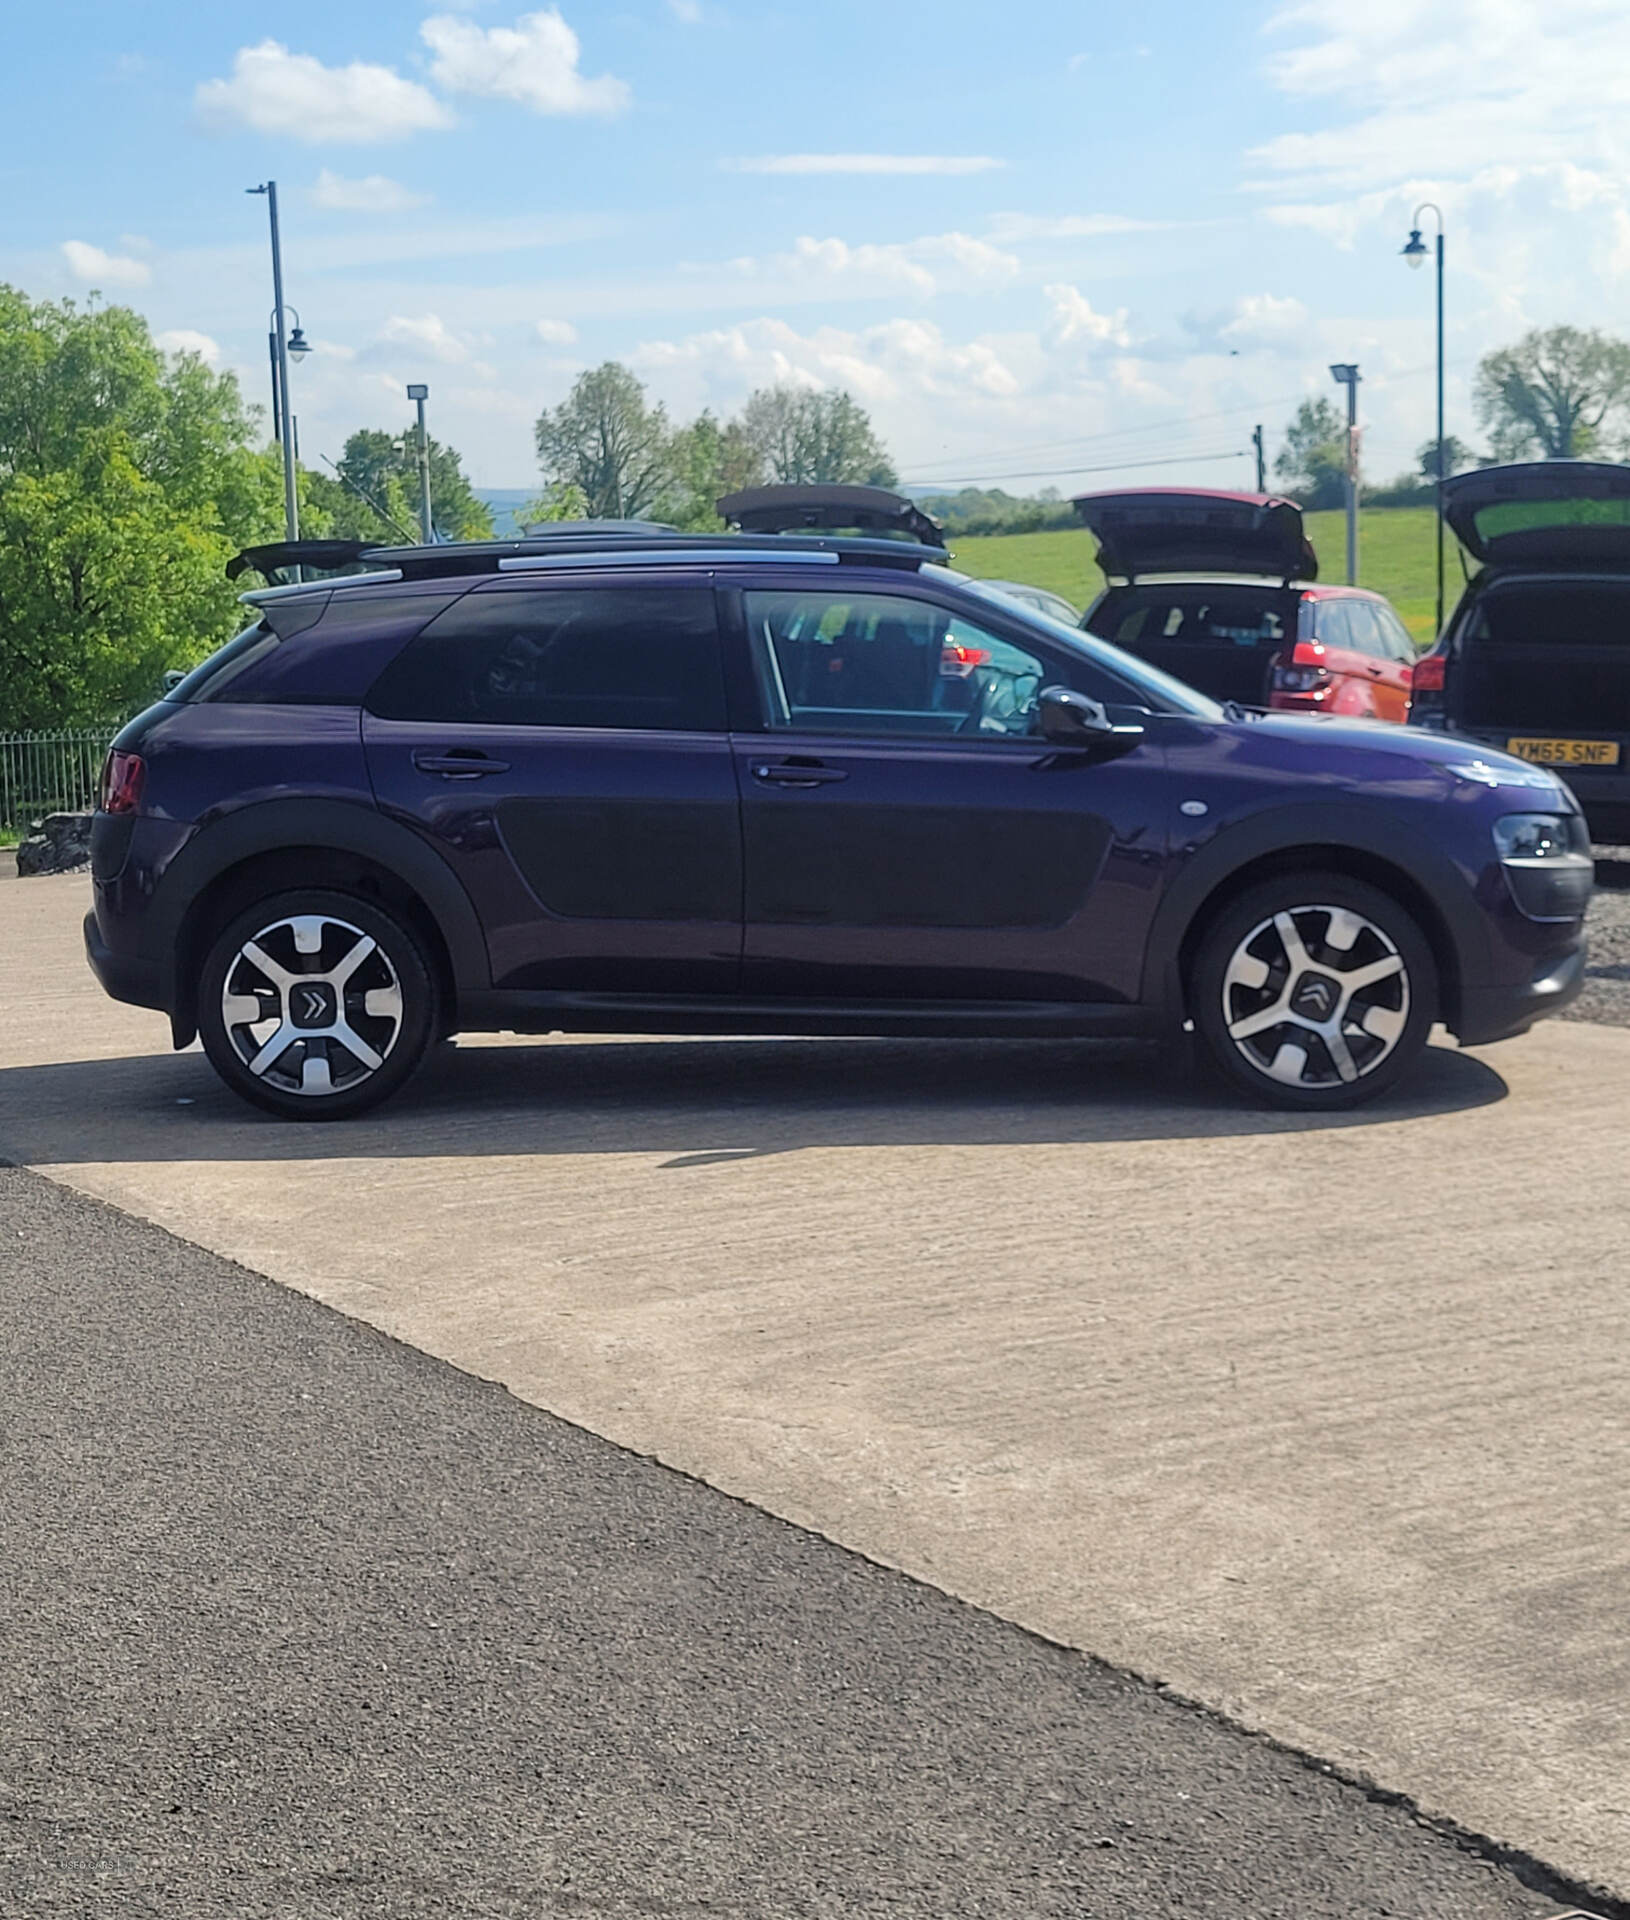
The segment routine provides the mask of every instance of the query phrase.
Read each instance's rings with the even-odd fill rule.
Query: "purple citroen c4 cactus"
[[[1472,1044],[1516,1034],[1578,992],[1592,868],[1578,806],[1553,774],[1480,745],[1415,730],[1226,708],[1107,644],[958,575],[911,503],[873,488],[775,489],[721,502],[738,532],[707,537],[631,523],[567,524],[508,542],[366,551],[339,542],[252,551],[233,564],[285,582],[248,593],[246,629],[117,736],[95,825],[89,959],[110,994],[168,1013],[176,1046],[199,1035],[218,1073],[248,1100],[290,1119],[350,1116],[402,1087],[435,1039],[461,1030],[1155,1036],[1191,1025],[1203,1056],[1242,1093],[1292,1108],[1348,1107],[1392,1087],[1418,1057],[1434,1020]]]

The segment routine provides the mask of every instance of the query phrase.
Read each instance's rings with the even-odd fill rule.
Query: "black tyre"
[[[1286,874],[1254,887],[1226,907],[1202,937],[1190,975],[1190,1010],[1205,1059],[1228,1083],[1269,1104],[1298,1110],[1330,1110],[1357,1106],[1392,1088],[1418,1061],[1437,1013],[1438,981],[1430,945],[1413,917],[1387,892],[1339,874],[1311,871]]]
[[[241,912],[216,935],[207,954],[200,979],[198,1024],[205,1051],[225,1083],[245,1099],[283,1118],[306,1120],[342,1119],[361,1113],[397,1092],[419,1065],[441,1024],[435,975],[415,934],[389,911],[354,894],[316,889],[281,892]]]

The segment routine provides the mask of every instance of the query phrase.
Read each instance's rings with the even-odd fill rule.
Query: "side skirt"
[[[764,1034],[957,1037],[1156,1037],[1169,1025],[1155,1008],[1125,1004],[1049,1002],[849,1001],[746,999],[723,996],[671,997],[497,991],[460,996],[457,1030],[524,1033],[595,1032],[670,1034]]]

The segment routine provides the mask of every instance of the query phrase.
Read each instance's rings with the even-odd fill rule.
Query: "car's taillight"
[[[940,671],[943,677],[966,678],[978,667],[987,664],[990,658],[989,650],[948,640],[943,643]]]
[[[1300,640],[1276,662],[1271,671],[1271,686],[1273,690],[1300,693],[1316,692],[1329,684],[1330,676],[1323,663],[1326,657],[1324,647],[1316,641]]]
[[[1414,664],[1411,680],[1412,691],[1417,695],[1424,693],[1442,693],[1445,687],[1447,655],[1434,653],[1425,655]]]
[[[102,811],[111,814],[134,813],[139,808],[145,776],[145,764],[139,755],[113,750],[108,754],[103,771],[100,801]]]

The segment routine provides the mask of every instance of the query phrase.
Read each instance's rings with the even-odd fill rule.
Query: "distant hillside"
[[[516,511],[536,496],[536,489],[491,489],[475,488],[476,497],[487,505],[493,516],[495,536],[506,537],[520,533],[522,529],[516,518]]]
[[[1359,529],[1359,584],[1385,595],[1396,608],[1419,645],[1430,644],[1435,602],[1433,511],[1429,508],[1372,508],[1361,511]],[[1014,580],[1050,589],[1083,608],[1102,590],[1103,576],[1094,562],[1095,543],[1085,530],[1065,530],[980,537],[951,537],[952,565],[977,578]],[[1308,514],[1305,525],[1320,561],[1320,578],[1337,583],[1344,578],[1345,520],[1339,511]],[[1452,539],[1446,557],[1446,599],[1452,609],[1462,586],[1462,573]]]

